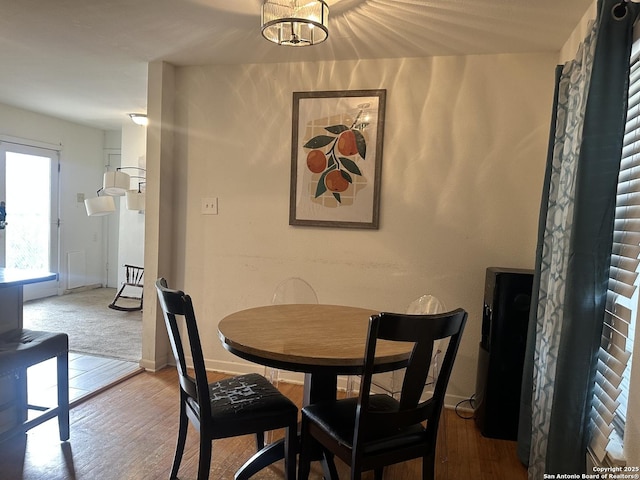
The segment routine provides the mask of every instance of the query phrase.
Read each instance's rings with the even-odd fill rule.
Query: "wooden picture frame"
[[[293,92],[292,150],[289,225],[377,229],[379,224],[379,208],[386,94],[386,89],[358,90]]]

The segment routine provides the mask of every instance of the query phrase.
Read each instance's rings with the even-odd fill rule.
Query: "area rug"
[[[138,361],[141,357],[142,323],[142,311],[127,312],[119,311],[108,308],[116,293],[116,288],[97,288],[89,290],[53,297],[25,302],[23,309],[23,327],[34,330],[57,331],[69,334],[70,351],[131,361]]]

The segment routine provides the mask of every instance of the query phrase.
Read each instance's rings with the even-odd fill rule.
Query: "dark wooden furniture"
[[[15,329],[21,329],[23,326],[23,285],[54,280],[58,277],[56,274],[51,272],[5,268],[0,267],[0,310],[0,333]]]
[[[23,285],[56,280],[57,275],[51,272],[39,270],[30,270],[0,267],[0,335],[9,332],[23,330]],[[24,401],[26,393],[24,389],[26,384],[20,380],[24,375],[18,378],[13,375],[0,375],[0,434],[14,429],[24,422],[27,412],[27,407]]]
[[[327,402],[320,402],[306,406],[302,409],[301,450],[299,465],[299,480],[307,480],[310,468],[310,455],[314,442],[318,442],[327,455],[336,455],[351,467],[351,480],[360,480],[362,471],[375,470],[376,479],[381,480],[384,466],[416,458],[423,458],[423,479],[433,479],[437,432],[446,389],[468,313],[461,309],[448,313],[429,315],[415,315],[382,313],[371,317],[364,360],[365,364],[359,397]],[[410,342],[414,349],[407,365],[399,401],[387,394],[376,395],[370,393],[371,381],[376,365],[376,353],[383,343],[392,341],[404,344]],[[429,374],[435,341],[446,338],[450,339],[432,397],[422,400],[424,386]],[[335,469],[330,474],[330,479],[338,479]]]
[[[242,375],[208,384],[201,344],[191,298],[183,292],[168,289],[166,281],[162,278],[157,280],[156,286],[179,375],[180,391],[180,415],[178,439],[171,475],[172,479],[176,478],[184,450],[189,419],[200,433],[200,452],[198,472],[198,480],[208,479],[211,459],[212,440],[255,433],[258,450],[264,447],[264,432],[284,428],[285,432],[284,446],[286,479],[294,480],[296,476],[296,451],[295,444],[298,410],[295,404],[282,394],[263,376],[256,374]],[[188,374],[181,331],[176,317],[184,318],[195,374],[195,379]]]
[[[364,366],[364,354],[369,318],[379,311],[355,307],[317,304],[294,304],[290,305],[271,305],[244,310],[230,315],[220,321],[218,327],[220,339],[227,350],[246,360],[276,368],[305,373],[303,405],[336,399],[338,375],[361,374]],[[374,366],[376,373],[401,368],[406,364],[411,347],[382,341],[377,351]],[[237,478],[245,479],[283,456],[282,445],[277,442],[267,446],[245,465]],[[326,460],[323,464],[325,476],[329,474],[331,467]]]
[[[7,379],[14,395],[0,407],[0,411],[9,410],[17,421],[11,426],[0,433],[0,442],[20,433],[24,434],[30,429],[54,417],[58,417],[60,441],[65,441],[69,439],[69,387],[68,364],[68,336],[64,333],[58,333],[27,330],[19,328],[0,334],[0,378]],[[57,358],[57,406],[46,406],[31,404],[28,399],[27,376],[27,369],[32,366],[54,357]],[[31,419],[28,419],[28,409],[42,412]]]

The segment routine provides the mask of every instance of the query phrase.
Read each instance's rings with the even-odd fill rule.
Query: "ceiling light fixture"
[[[145,210],[144,199],[144,188],[141,186],[146,185],[145,175],[147,171],[143,168],[137,167],[119,167],[114,171],[106,171],[103,176],[103,186],[97,192],[97,197],[84,200],[88,216],[98,216],[110,214],[116,211],[115,203],[112,197],[126,195],[126,202],[127,209],[142,212]],[[131,190],[131,178],[140,179],[137,190]],[[131,176],[121,170],[133,169],[143,174]],[[102,192],[103,196],[99,196]]]
[[[128,174],[117,169],[116,171],[108,171],[103,174],[103,187],[102,189],[106,195],[115,196],[121,196],[125,195],[126,191],[130,189],[130,177]]]
[[[307,46],[320,43],[328,38],[328,19],[329,9],[327,3],[323,0],[264,0],[262,7],[262,34],[266,39],[279,45],[296,46]]]
[[[133,189],[126,192],[126,208],[129,210],[136,210],[141,213],[145,211],[145,194],[144,185],[146,185],[146,181],[138,182],[138,190]]]
[[[116,211],[115,203],[112,196],[100,196],[102,189],[97,190],[97,196],[93,198],[89,198],[84,200],[86,211],[88,216],[102,216],[110,214]]]
[[[124,196],[130,189],[131,178],[145,179],[146,169],[138,167],[124,166],[126,167],[119,167],[114,171],[108,171],[103,174],[103,190],[105,194],[113,196]],[[143,173],[141,175],[135,175],[131,176],[121,170],[133,169]]]
[[[130,113],[129,115],[132,121],[136,124],[141,126],[145,126],[148,125],[148,119],[146,114],[134,113]]]

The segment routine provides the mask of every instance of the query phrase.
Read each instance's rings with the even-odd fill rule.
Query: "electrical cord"
[[[456,404],[455,408],[455,412],[457,416],[465,420],[472,419],[475,417],[475,413],[473,413],[469,416],[463,415],[459,412],[459,408],[462,404],[467,403],[469,403],[470,407],[475,411],[475,398],[476,394],[475,393],[469,398],[461,401]]]

